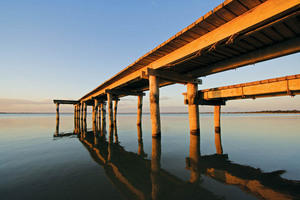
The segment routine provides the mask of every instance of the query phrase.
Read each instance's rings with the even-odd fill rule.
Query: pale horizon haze
[[[175,0],[153,1],[124,1],[118,0],[114,1],[94,0],[89,1],[79,0],[48,0],[44,1],[34,0],[2,0],[0,4],[0,71],[1,75],[0,84],[0,112],[56,112],[52,99],[65,99],[76,100],[92,90],[148,52],[180,31],[223,2],[219,0],[209,1],[198,1],[194,0],[184,1]],[[248,82],[291,75],[300,74],[299,66],[300,54],[291,55],[220,73],[201,78],[203,82],[198,89],[204,89]],[[291,97],[287,96],[250,100],[238,100],[228,101],[226,106],[222,106],[222,111],[300,110],[300,96]],[[187,112],[187,106],[183,104],[183,94],[187,86],[176,84],[171,86],[163,87],[160,91],[160,112]],[[137,97],[124,97],[119,103],[118,112],[136,112]],[[148,92],[145,93],[143,110],[149,113],[149,99]],[[73,106],[67,105],[60,105],[61,112],[73,112]],[[199,112],[213,111],[213,107],[201,106]]]

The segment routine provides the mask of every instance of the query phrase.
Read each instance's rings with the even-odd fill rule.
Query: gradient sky
[[[55,107],[51,99],[78,99],[93,89],[149,51],[192,23],[223,1],[217,0],[207,1],[191,0],[187,1],[171,0],[152,1],[142,0],[88,0],[0,0],[0,9],[0,112],[55,112]],[[209,76],[203,78],[203,84],[198,89],[203,89],[266,79],[289,75],[300,74],[299,62],[300,58],[299,53],[293,55]],[[237,111],[291,109],[300,109],[300,97],[277,97],[265,99],[229,101],[222,111]],[[161,88],[161,112],[180,112],[187,111],[187,107],[183,103],[183,97],[181,93],[187,90],[182,84]],[[136,112],[136,97],[121,98],[119,112]],[[145,112],[149,111],[148,93],[144,100]],[[60,106],[63,112],[73,111],[73,106]],[[212,107],[201,107],[200,111],[211,111]]]

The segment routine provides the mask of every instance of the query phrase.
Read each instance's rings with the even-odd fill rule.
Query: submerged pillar
[[[142,113],[143,95],[139,95],[138,98],[138,104],[137,109],[138,107],[137,112],[137,125],[140,126],[141,126],[142,120]]]
[[[200,135],[199,114],[199,108],[197,104],[196,104],[194,100],[196,99],[198,91],[198,86],[197,84],[189,83],[187,85],[187,90],[188,106],[189,118],[190,130],[190,134],[196,135]]]
[[[149,91],[150,105],[150,109],[152,128],[152,137],[161,137],[161,129],[160,118],[159,99],[159,78],[155,76],[150,75],[149,78]]]
[[[220,105],[216,105],[214,108],[214,118],[215,134],[215,145],[217,154],[223,154],[223,151],[221,141],[221,137],[220,120],[220,115],[221,107]]]
[[[115,99],[117,100],[114,100],[114,112],[113,121],[116,126],[117,114],[117,107],[119,99]]]
[[[108,108],[109,122],[109,127],[113,127],[113,117],[112,102],[112,94],[108,93],[107,94],[107,100]]]

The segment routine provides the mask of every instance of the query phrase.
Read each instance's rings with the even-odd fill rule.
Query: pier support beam
[[[102,118],[101,116],[102,120],[102,125],[101,123],[102,127],[101,130],[101,134],[103,137],[106,133],[106,102],[103,102],[101,106],[102,110]]]
[[[220,117],[221,107],[220,105],[216,105],[214,108],[214,118],[215,134],[215,142],[216,150],[217,154],[222,154],[223,152],[221,141],[221,136],[220,121]]]
[[[119,99],[115,99],[117,100],[114,100],[114,110],[113,121],[116,126],[117,116],[117,107]]]
[[[81,109],[81,120],[83,120],[83,118],[84,114],[83,116],[84,110],[84,102],[82,102],[80,107]]]
[[[149,91],[150,105],[150,109],[152,128],[152,137],[161,137],[161,129],[160,118],[159,99],[159,78],[155,76],[150,75],[149,78]]]
[[[56,120],[59,120],[59,103],[56,103]]]
[[[76,105],[74,105],[74,124],[76,120],[76,114],[77,110],[76,109]]]
[[[197,96],[198,89],[198,85],[197,84],[189,83],[187,85],[187,94],[188,104],[189,118],[190,130],[190,134],[196,135],[200,135],[199,114],[199,108],[197,104],[196,105],[195,100]]]
[[[96,124],[96,118],[98,106],[98,101],[96,98],[94,101],[92,112],[93,110],[92,116],[92,120],[93,124]]]
[[[87,113],[87,104],[85,101],[83,104],[83,120],[86,121]]]
[[[138,98],[138,104],[137,108],[138,106],[137,113],[137,126],[141,126],[142,120],[142,113],[143,99],[143,95],[139,95]]]
[[[77,117],[79,121],[80,119],[81,111],[80,107],[81,109],[81,104],[78,104],[77,109],[78,113]]]
[[[93,110],[92,115],[92,125],[94,133],[96,133],[97,127],[96,121],[97,119],[98,103],[98,101],[96,98],[94,101],[92,112]]]
[[[107,100],[108,108],[109,122],[109,127],[113,127],[113,117],[112,102],[112,94],[108,93],[107,94]]]
[[[100,131],[101,127],[101,120],[102,106],[102,102],[98,101],[98,108],[97,121],[97,125]]]

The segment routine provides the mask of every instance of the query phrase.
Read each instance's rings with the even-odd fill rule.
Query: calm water
[[[300,199],[300,115],[222,115],[221,122],[221,138],[223,152],[220,152],[221,147],[217,140],[216,146],[213,122],[213,115],[200,115],[201,130],[200,137],[189,134],[188,115],[162,115],[162,140],[152,139],[151,135],[150,116],[144,114],[142,129],[136,128],[136,115],[122,114],[118,115],[117,134],[106,128],[106,132],[92,131],[91,116],[88,116],[87,124],[74,131],[82,131],[78,134],[73,134],[74,128],[73,115],[61,114],[58,135],[56,131],[55,115],[47,114],[22,115],[0,115],[0,199],[154,199]]]

